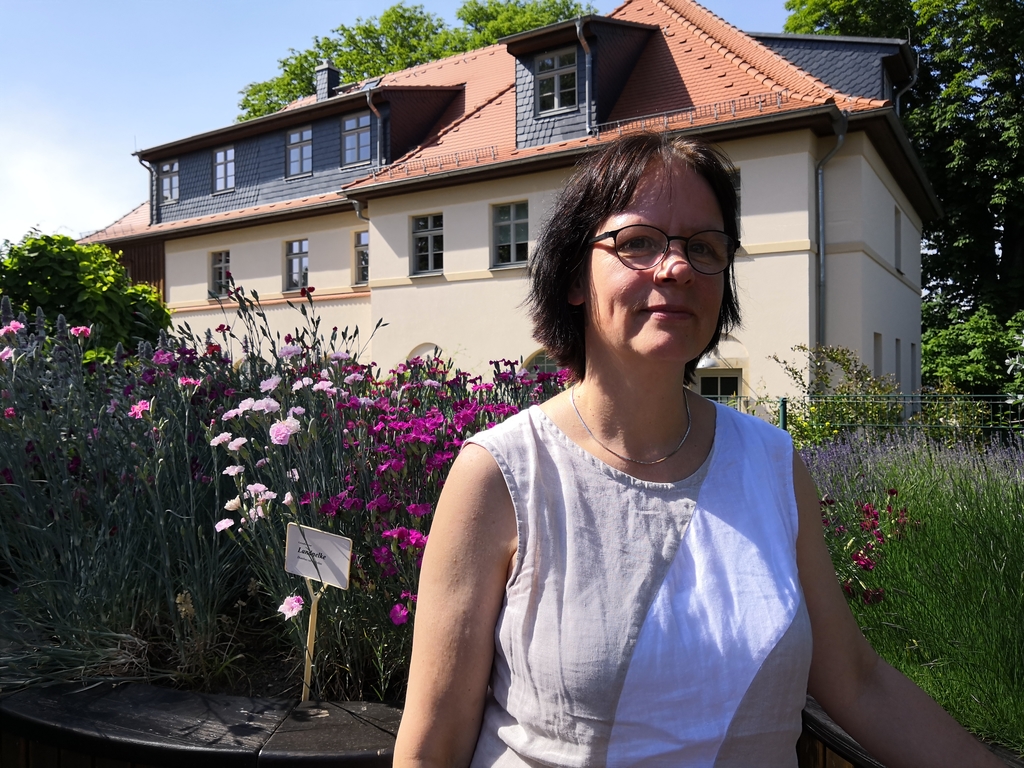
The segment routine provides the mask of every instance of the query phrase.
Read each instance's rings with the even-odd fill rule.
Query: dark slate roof
[[[882,38],[860,38],[820,35],[790,35],[775,33],[749,33],[756,39],[797,66],[840,92],[869,98],[886,99],[891,97],[891,93],[886,93],[884,70],[889,69],[890,83],[898,87],[910,77],[906,67],[909,51],[901,58],[901,48],[907,46],[903,40]]]

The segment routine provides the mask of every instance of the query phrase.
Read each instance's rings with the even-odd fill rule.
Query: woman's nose
[[[668,243],[668,248],[662,261],[658,266],[657,277],[661,279],[668,279],[677,280],[692,277],[693,269],[689,262],[685,252],[685,244],[680,240],[673,240]]]

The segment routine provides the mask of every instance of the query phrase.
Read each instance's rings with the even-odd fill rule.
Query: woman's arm
[[[839,585],[823,538],[817,491],[803,462],[794,453],[794,481],[799,512],[798,565],[811,622],[814,647],[808,689],[828,714],[887,768],[926,766],[958,768],[969,766],[1004,768],[1003,764],[915,684],[880,658],[869,645],[857,626]]]
[[[494,631],[517,542],[515,514],[504,478],[491,455],[482,447],[468,443],[457,458],[448,477],[436,509],[422,563],[415,621],[410,676],[403,718],[396,743],[394,766],[466,766],[471,760],[479,732],[494,652]]]

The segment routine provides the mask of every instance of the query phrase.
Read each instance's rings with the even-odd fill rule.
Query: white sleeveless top
[[[504,475],[516,512],[519,551],[496,628],[493,672],[473,766],[796,766],[795,743],[800,733],[811,651],[810,625],[798,577],[795,550],[798,522],[792,477],[792,446],[788,435],[758,419],[718,405],[713,451],[698,473],[676,484],[640,481],[605,464],[569,440],[537,406],[469,439],[489,451]]]

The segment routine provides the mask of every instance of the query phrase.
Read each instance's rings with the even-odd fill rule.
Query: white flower
[[[228,443],[228,451],[236,452],[249,441],[244,437],[238,437]]]
[[[237,496],[227,501],[224,505],[224,509],[228,511],[235,511],[239,510],[241,506],[241,499]]]
[[[260,390],[265,393],[272,391],[281,383],[281,377],[277,375],[274,375],[260,382]]]

